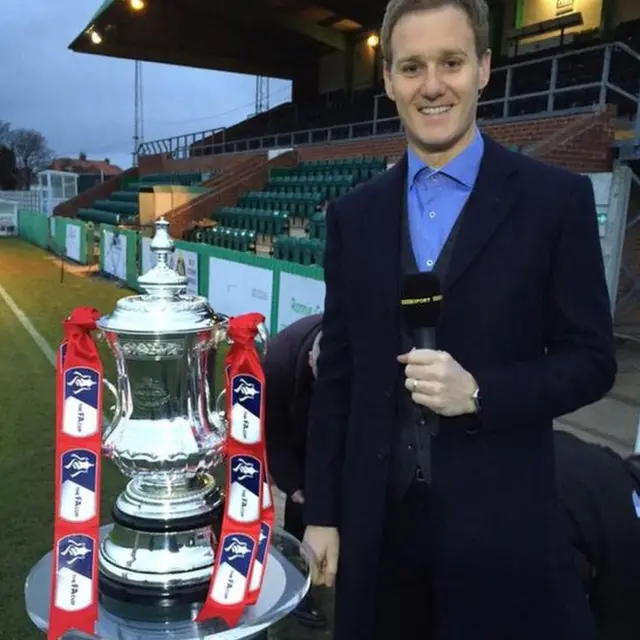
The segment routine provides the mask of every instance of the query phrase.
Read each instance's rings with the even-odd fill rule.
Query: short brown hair
[[[489,9],[485,0],[390,0],[387,5],[384,16],[381,29],[381,46],[384,63],[389,67],[392,62],[391,36],[398,21],[405,15],[416,12],[435,9],[450,6],[460,9],[468,16],[474,34],[477,56],[481,57],[489,48]]]

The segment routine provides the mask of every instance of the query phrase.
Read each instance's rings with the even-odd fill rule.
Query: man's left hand
[[[299,489],[294,492],[291,496],[291,500],[295,503],[302,505],[305,503],[303,491]]]
[[[408,353],[398,356],[398,361],[405,365],[405,387],[411,392],[412,400],[416,403],[427,408],[440,415],[451,417],[476,412],[476,407],[472,396],[476,390],[477,386],[473,376],[462,367],[451,355],[443,351],[438,351],[427,349],[414,349]]]

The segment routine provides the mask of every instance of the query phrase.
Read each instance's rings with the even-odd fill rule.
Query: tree
[[[11,124],[7,122],[0,120],[0,147],[6,147],[10,146]]]
[[[0,190],[14,190],[17,186],[17,176],[15,155],[12,149],[6,146],[0,146]]]
[[[36,173],[47,168],[51,163],[53,159],[53,153],[47,144],[46,138],[38,131],[31,129],[17,129],[10,134],[10,145],[15,155],[17,166],[23,172],[26,189],[33,181]]]
[[[11,147],[11,123],[0,120],[0,190],[13,190],[17,187],[16,170],[16,160],[15,155]]]

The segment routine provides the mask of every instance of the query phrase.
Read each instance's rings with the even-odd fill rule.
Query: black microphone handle
[[[414,330],[415,341],[417,349],[432,349],[435,347],[433,333],[431,329],[426,327],[421,327]]]
[[[435,349],[434,341],[432,329],[425,327],[414,329],[415,343],[416,349]],[[434,416],[434,412],[424,406],[420,406],[421,413],[426,424],[430,424],[430,435],[434,436],[439,433],[439,424],[436,416]]]

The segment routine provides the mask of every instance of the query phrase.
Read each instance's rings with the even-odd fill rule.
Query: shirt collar
[[[440,173],[446,175],[470,189],[474,186],[484,151],[484,141],[477,127],[473,140],[461,153],[439,169],[434,169],[430,167],[416,155],[414,151],[409,147],[408,152],[408,184],[412,187],[420,172],[429,175]]]

